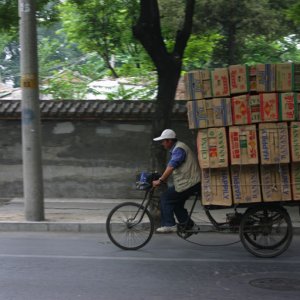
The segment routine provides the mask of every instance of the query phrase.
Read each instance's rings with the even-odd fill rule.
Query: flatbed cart
[[[226,231],[239,233],[240,240],[246,250],[255,256],[263,258],[269,258],[278,256],[287,250],[291,243],[293,236],[293,228],[291,219],[285,207],[289,205],[299,206],[300,203],[295,201],[285,201],[287,202],[251,203],[234,205],[230,207],[214,206],[203,206],[205,212],[209,220],[217,231],[226,232]],[[106,227],[107,233],[111,241],[118,247],[125,250],[136,250],[141,248],[149,242],[154,232],[154,219],[149,210],[156,196],[152,187],[152,182],[158,175],[155,173],[148,173],[146,180],[136,182],[137,188],[145,191],[144,197],[141,203],[131,202],[125,202],[118,205],[112,209],[107,218],[106,223]],[[177,229],[177,233],[181,238],[186,239],[195,234],[201,233],[201,226],[193,230],[188,230],[186,224],[179,224]],[[212,214],[212,210],[230,208],[234,212],[227,214],[226,222],[221,223],[216,221]],[[200,201],[201,193],[195,193],[193,203],[188,215],[192,216],[197,202]],[[238,208],[242,208],[243,212],[238,212]]]

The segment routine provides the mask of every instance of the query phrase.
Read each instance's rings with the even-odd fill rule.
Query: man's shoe
[[[177,225],[173,225],[175,226],[165,226],[157,228],[156,231],[158,233],[172,233],[177,232]]]
[[[200,230],[200,226],[194,223],[192,226],[184,226],[184,225],[178,228],[178,235],[184,239],[186,239],[193,235],[193,234],[197,234]],[[185,228],[186,227],[188,228]]]

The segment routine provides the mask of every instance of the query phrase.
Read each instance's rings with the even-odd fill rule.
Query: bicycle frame
[[[145,213],[149,206],[152,200],[152,194],[149,198],[148,195],[154,192],[154,188],[152,186],[151,188],[146,190],[144,197],[141,204],[140,204],[139,208],[136,213],[134,217],[132,218],[135,220],[141,210],[142,210],[142,213],[139,220],[135,223],[130,225],[132,227],[140,223],[142,220],[145,214]],[[147,196],[148,197],[148,201],[147,198]]]

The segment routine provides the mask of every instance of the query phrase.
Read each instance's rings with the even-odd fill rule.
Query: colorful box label
[[[280,93],[279,96],[279,117],[281,121],[293,121],[295,120],[298,113],[297,97],[296,93],[290,92],[286,92],[288,93]]]
[[[258,164],[258,153],[257,136],[256,125],[249,125],[247,126],[237,126],[229,127],[229,139],[230,151],[231,165],[235,165]]]
[[[227,145],[226,132],[224,126],[219,128],[215,128],[201,129],[198,131],[197,140],[198,159],[201,168],[220,168],[228,166],[228,156]]]
[[[261,94],[260,95],[260,101],[261,121],[264,122],[271,122],[278,121],[279,119],[278,99],[278,94],[276,93],[263,93]]]
[[[249,111],[248,100],[249,96],[247,95],[242,95],[238,96],[232,97],[232,114],[233,124],[235,125],[250,124],[251,120],[250,119],[250,115]]]
[[[257,123],[261,122],[260,105],[260,100],[259,95],[250,95],[248,101],[249,113],[250,115],[251,123]]]

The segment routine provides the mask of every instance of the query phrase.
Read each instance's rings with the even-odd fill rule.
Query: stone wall
[[[151,126],[149,121],[141,122],[82,120],[65,121],[61,120],[43,120],[42,125],[42,149],[43,163],[44,193],[46,198],[136,198],[141,196],[141,192],[134,190],[135,174],[139,171],[149,169],[151,137]],[[1,198],[23,197],[21,126],[20,120],[0,120],[0,184]],[[177,121],[173,127],[180,139],[193,147],[195,138],[187,127],[187,123],[183,121]]]

